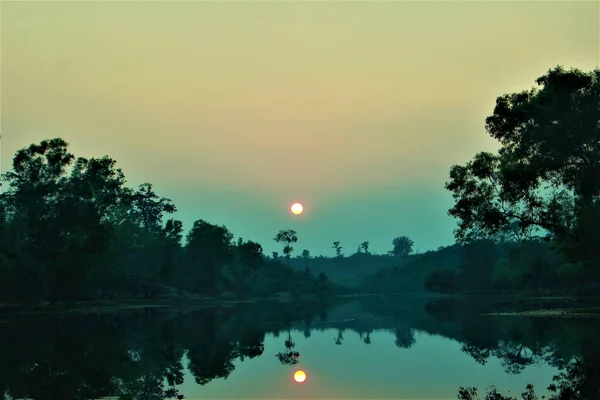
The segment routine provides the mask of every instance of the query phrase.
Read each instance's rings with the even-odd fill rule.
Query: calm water
[[[89,399],[112,395],[125,399],[164,399],[172,386],[188,399],[455,399],[459,386],[476,386],[483,389],[493,384],[506,393],[518,394],[531,382],[542,395],[552,379],[572,357],[584,356],[592,367],[587,373],[593,374],[598,358],[597,319],[498,317],[481,315],[486,312],[554,307],[558,304],[535,302],[495,304],[481,301],[465,303],[410,297],[384,298],[374,297],[325,303],[290,302],[286,303],[264,302],[228,307],[160,310],[80,316],[0,316],[0,390],[9,398],[62,399]],[[302,383],[296,383],[292,377],[297,370],[305,371],[308,378]]]

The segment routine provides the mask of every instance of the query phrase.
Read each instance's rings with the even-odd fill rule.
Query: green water
[[[583,357],[591,366],[586,373],[593,375],[600,359],[596,337],[598,319],[500,317],[482,315],[486,312],[556,307],[547,301],[506,302],[436,300],[424,297],[399,296],[383,298],[375,297],[312,303],[293,301],[287,303],[263,302],[226,307],[220,306],[192,309],[188,307],[95,315],[0,316],[0,390],[8,398],[59,399],[87,399],[115,396],[124,399],[164,399],[171,387],[187,399],[455,399],[459,386],[476,386],[483,389],[493,384],[506,394],[519,395],[530,382],[542,395],[554,376],[574,357]],[[297,370],[305,371],[308,379],[297,384],[292,377]]]

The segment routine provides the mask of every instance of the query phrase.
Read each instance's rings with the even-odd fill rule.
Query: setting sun
[[[294,203],[291,207],[291,211],[292,213],[297,215],[302,213],[303,212],[303,208],[302,204],[298,203]]]
[[[301,370],[299,370],[294,373],[294,380],[299,383],[301,383],[305,381],[307,376],[305,372]]]

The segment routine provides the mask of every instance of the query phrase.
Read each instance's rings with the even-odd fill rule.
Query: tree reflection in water
[[[291,332],[288,328],[288,337],[284,343],[286,351],[278,353],[277,352],[276,356],[283,365],[296,365],[301,354],[297,351],[293,351],[295,344],[292,339]]]
[[[275,355],[282,365],[296,365],[301,358],[293,338],[296,332],[310,338],[310,331],[336,329],[338,334],[333,343],[341,343],[349,334],[355,334],[366,344],[371,343],[371,332],[383,329],[395,335],[395,345],[406,350],[415,344],[415,331],[439,335],[461,342],[462,351],[483,365],[491,357],[498,357],[508,373],[518,374],[532,364],[546,363],[563,370],[553,386],[556,400],[600,398],[600,346],[596,338],[598,320],[554,320],[512,317],[493,317],[484,315],[486,306],[480,302],[464,304],[442,301],[383,302],[369,298],[353,302],[348,315],[327,319],[338,311],[334,304],[314,303],[299,303],[257,303],[228,307],[212,307],[178,313],[171,311],[150,311],[89,316],[50,316],[28,317],[5,316],[0,336],[0,393],[8,393],[12,398],[53,399],[96,399],[107,396],[116,396],[122,400],[146,400],[181,399],[186,393],[178,393],[177,386],[183,384],[185,368],[189,370],[197,384],[204,385],[217,379],[225,379],[235,372],[236,359],[241,362],[263,355],[265,335],[286,332],[283,349]],[[472,388],[461,388],[461,399],[476,399],[476,391]],[[500,400],[505,397],[487,397]]]

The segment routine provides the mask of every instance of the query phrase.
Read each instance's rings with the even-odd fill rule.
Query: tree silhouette
[[[368,248],[369,250],[369,243],[368,241],[364,241],[366,242],[362,242],[359,246],[359,249],[362,250],[363,253],[368,254],[369,254]]]
[[[221,268],[232,260],[233,234],[224,226],[219,226],[211,224],[203,220],[196,220],[193,225],[187,236],[185,252],[189,265],[191,276],[188,277],[190,289],[207,293],[214,292],[216,281],[220,273]]]
[[[132,206],[132,210],[140,222],[143,228],[149,232],[157,232],[160,228],[162,224],[162,218],[164,213],[172,214],[178,210],[176,208],[172,203],[170,199],[159,197],[153,190],[153,185],[150,183],[143,183],[133,195],[131,200]]]
[[[410,255],[412,253],[413,249],[414,242],[409,238],[405,236],[400,236],[402,237],[397,237],[393,240],[392,245],[393,243],[393,248],[391,254],[397,257],[402,257]]]
[[[342,248],[339,241],[334,241],[333,244],[332,248],[335,250],[336,254],[336,256],[338,259],[343,257]]]
[[[295,293],[308,287],[313,291],[316,281],[310,274],[299,276],[291,269],[260,271],[263,263],[262,246],[252,241],[233,243],[233,236],[226,227],[197,220],[189,230],[183,245],[183,222],[165,218],[177,210],[170,199],[158,195],[151,183],[145,183],[134,189],[127,187],[124,174],[108,156],[97,158],[76,157],[69,151],[67,142],[57,137],[18,150],[13,159],[13,168],[2,176],[3,191],[0,196],[0,303],[50,303],[122,298],[155,298],[163,296],[184,296],[192,292],[210,295],[233,291],[237,294],[270,295],[277,286],[287,286]],[[297,236],[294,230],[283,231],[284,253],[289,262]],[[249,285],[250,278],[257,284]]]
[[[244,242],[242,238],[239,238],[234,250],[235,261],[232,270],[239,290],[242,290],[248,279],[252,276],[256,276],[257,271],[262,267],[264,259],[262,247],[260,244],[252,241],[248,241]]]
[[[293,250],[292,244],[297,242],[298,239],[296,230],[288,229],[286,230],[280,230],[274,239],[278,243],[283,243],[284,245],[283,252],[286,258],[289,266],[290,260],[291,255]]]
[[[480,153],[464,166],[456,165],[450,169],[450,178],[445,187],[454,194],[455,204],[448,213],[459,220],[459,226],[455,233],[457,241],[469,241],[480,238],[500,239],[506,237],[515,238],[545,234],[547,239],[555,242],[569,260],[595,266],[600,265],[600,248],[597,244],[600,222],[600,148],[597,141],[600,135],[598,97],[600,86],[600,68],[588,73],[576,69],[566,70],[558,65],[536,80],[537,86],[532,89],[504,95],[497,98],[493,114],[486,119],[486,132],[502,144],[498,154]]]

